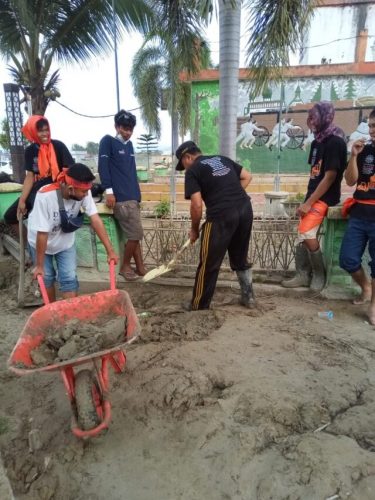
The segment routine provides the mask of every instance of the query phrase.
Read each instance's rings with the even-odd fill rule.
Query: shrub
[[[165,200],[161,200],[156,206],[154,210],[155,215],[159,218],[165,218],[169,216],[170,214],[170,203],[169,201],[164,199]]]
[[[296,194],[288,197],[287,202],[296,202],[303,203],[305,198],[305,194],[300,192]]]

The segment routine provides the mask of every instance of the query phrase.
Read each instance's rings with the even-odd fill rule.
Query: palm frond
[[[158,111],[160,106],[162,83],[165,78],[165,69],[163,65],[159,64],[153,64],[148,66],[143,72],[136,75],[132,75],[134,88],[134,92],[142,108],[141,113],[142,119],[149,130],[159,138],[161,133],[161,125]]]
[[[178,115],[179,127],[179,132],[180,136],[185,136],[190,128],[191,126],[191,83],[181,82],[175,87],[176,102],[176,106]]]
[[[65,3],[60,13],[60,22],[49,41],[49,45],[53,48],[60,60],[86,61],[92,56],[112,50],[113,46],[113,23],[112,2],[108,0],[73,0]],[[144,32],[151,23],[152,11],[144,0],[116,0],[115,4],[117,36],[120,38],[123,29],[130,31],[136,28]]]
[[[280,80],[282,76],[282,68],[289,65],[289,50],[295,51],[302,42],[303,33],[307,30],[312,17],[314,8],[317,4],[317,0],[285,0],[281,1],[265,0],[247,0],[247,4],[252,13],[249,20],[247,51],[247,64],[252,74],[252,90],[256,95],[262,90],[269,80]]]

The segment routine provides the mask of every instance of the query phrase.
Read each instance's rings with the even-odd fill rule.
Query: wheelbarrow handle
[[[110,283],[110,290],[114,290],[116,289],[116,285],[115,266],[115,261],[112,259],[111,258],[109,265]]]
[[[38,273],[37,278],[39,286],[42,296],[45,305],[46,305],[50,303],[49,299],[45,285],[43,277],[40,273],[39,275]]]
[[[43,300],[45,304],[46,305],[50,303],[45,285],[43,277],[41,274],[38,274],[37,277],[38,282],[41,292]],[[112,258],[109,265],[110,281],[110,289],[115,291],[116,287],[115,266],[115,262]]]

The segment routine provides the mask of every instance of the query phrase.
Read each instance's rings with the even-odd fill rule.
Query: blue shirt
[[[132,141],[125,142],[117,138],[107,135],[102,138],[99,147],[99,171],[102,187],[105,189],[112,189],[117,202],[130,201],[141,201],[141,194],[137,177],[136,166]]]

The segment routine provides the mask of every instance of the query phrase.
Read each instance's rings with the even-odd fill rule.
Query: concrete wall
[[[302,52],[300,59],[300,63],[309,65],[320,64],[323,58],[332,63],[331,64],[353,62],[355,59],[357,36],[360,30],[367,29],[369,35],[365,58],[365,61],[374,61],[374,58],[371,47],[375,40],[375,5],[373,3],[356,3],[356,5],[349,5],[325,6],[317,8],[308,34],[305,38],[304,45],[310,47]],[[333,43],[329,43],[339,39],[339,41]]]

